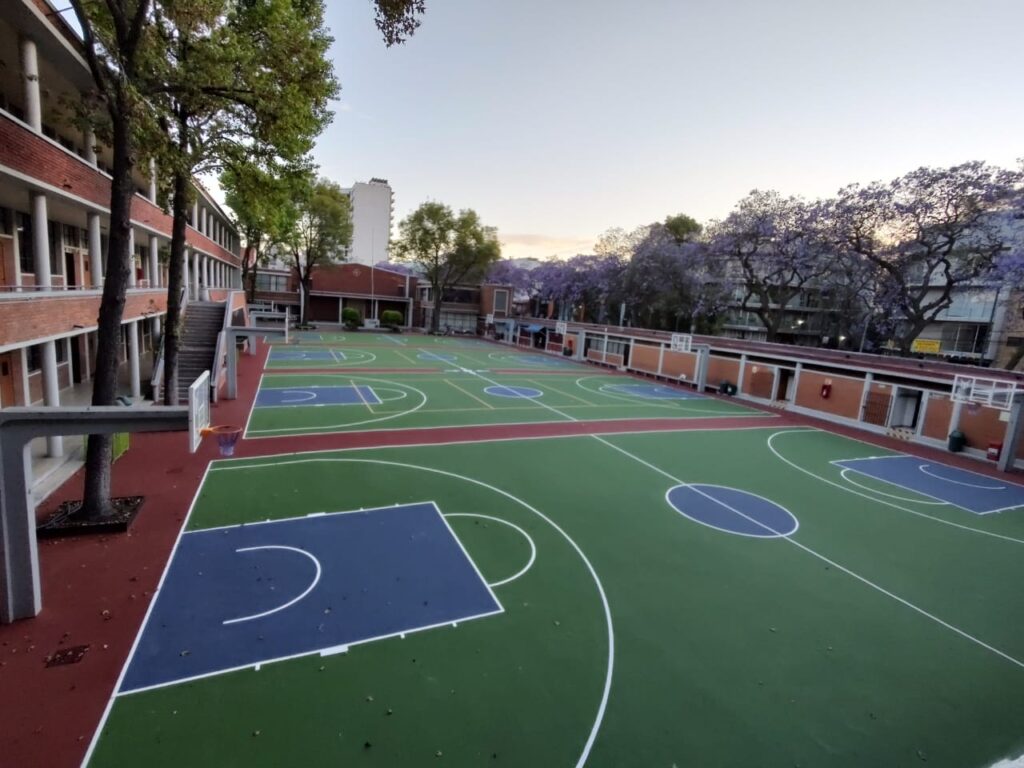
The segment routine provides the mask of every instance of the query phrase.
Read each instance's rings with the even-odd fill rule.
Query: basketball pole
[[[1010,412],[1010,416],[1006,429],[1003,446],[997,466],[1000,471],[1008,472],[1014,469],[1018,446],[1020,442],[1022,425],[1023,420],[1021,419],[1022,403],[1021,395],[1017,394],[1014,399]]]

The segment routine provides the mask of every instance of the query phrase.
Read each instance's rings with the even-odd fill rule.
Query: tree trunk
[[[97,347],[94,374],[92,406],[114,405],[117,393],[122,331],[121,327],[130,267],[129,236],[131,225],[131,206],[134,189],[132,174],[135,161],[133,136],[128,120],[124,118],[113,123],[113,161],[111,187],[110,222],[104,285],[97,326]],[[102,519],[115,513],[111,502],[112,435],[90,435],[87,442],[83,504],[78,513],[79,518]],[[130,109],[123,105],[122,116]]]
[[[431,315],[431,332],[435,334],[439,333],[440,327],[442,300],[442,290],[440,285],[432,285],[432,289],[434,296],[434,304]]]
[[[310,320],[310,293],[312,280],[311,275],[308,271],[305,276],[299,277],[303,286],[302,307],[302,324],[309,324]]]
[[[247,281],[245,284],[247,291],[247,300],[250,304],[255,302],[256,284],[257,279],[259,254],[258,253],[254,255],[256,259],[249,268],[247,277]]]
[[[171,241],[168,288],[168,305],[164,338],[164,404],[169,405],[176,405],[178,396],[177,387],[177,365],[180,346],[181,316],[181,303],[180,298],[184,282],[184,268],[189,179],[185,173],[176,170],[173,180],[172,215],[172,237]]]

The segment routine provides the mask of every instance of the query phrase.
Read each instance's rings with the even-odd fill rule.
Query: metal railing
[[[160,340],[158,357],[154,364],[151,376],[151,385],[154,402],[161,402],[163,394],[164,358],[165,352],[166,324]],[[181,311],[184,312],[188,299],[187,287],[182,287],[179,299]]]

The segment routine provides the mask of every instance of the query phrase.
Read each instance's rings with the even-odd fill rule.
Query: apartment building
[[[357,182],[351,187],[344,190],[349,197],[351,210],[353,229],[352,241],[344,256],[348,262],[366,265],[374,265],[387,262],[389,258],[391,231],[394,208],[394,195],[387,179],[373,178],[368,182]]]
[[[73,120],[71,105],[93,86],[77,34],[47,0],[4,0],[0,23],[0,407],[41,403],[50,406],[83,401],[74,388],[90,381],[96,347],[96,325],[102,290],[109,215],[111,151]],[[148,359],[144,353],[157,345],[167,305],[167,256],[171,233],[171,218],[158,201],[157,168],[150,162],[137,170],[131,211],[133,264],[123,320],[124,395],[141,398]],[[189,298],[208,298],[210,291],[239,285],[239,240],[228,216],[197,182],[195,202],[188,216],[186,270]],[[49,456],[58,457],[64,452],[61,438],[51,438],[44,449]]]

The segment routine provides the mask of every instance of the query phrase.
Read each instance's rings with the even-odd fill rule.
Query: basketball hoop
[[[228,425],[221,425],[207,428],[202,430],[203,437],[211,434],[216,436],[220,455],[223,457],[229,457],[234,455],[235,446],[241,435],[244,430],[240,427]]]

